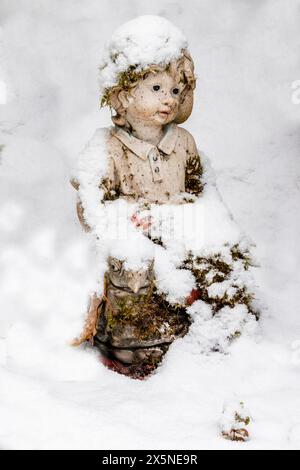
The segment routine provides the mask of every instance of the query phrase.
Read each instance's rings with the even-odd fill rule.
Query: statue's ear
[[[124,109],[128,108],[130,101],[130,97],[127,91],[123,90],[121,90],[118,94],[118,100],[119,100],[121,104]]]
[[[126,122],[125,120],[126,108],[123,104],[124,103],[127,107],[126,103],[126,99],[125,101],[126,96],[124,96],[123,90],[117,89],[115,90],[114,90],[110,97],[110,105],[114,110],[116,113],[116,115],[111,117],[114,123],[114,124],[120,126],[124,126]],[[121,94],[122,99],[122,103],[120,99],[119,98]]]

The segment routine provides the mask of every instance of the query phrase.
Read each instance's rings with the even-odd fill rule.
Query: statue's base
[[[152,374],[161,362],[164,355],[168,351],[169,344],[163,344],[155,347],[147,348],[140,348],[126,349],[114,348],[107,344],[96,341],[93,345],[98,348],[101,354],[101,362],[109,369],[132,378],[143,380]]]
[[[153,373],[157,366],[155,365],[149,366],[151,365],[126,365],[115,359],[110,359],[105,356],[101,353],[101,361],[103,365],[104,365],[109,369],[120,374],[125,375],[133,379],[144,380]]]

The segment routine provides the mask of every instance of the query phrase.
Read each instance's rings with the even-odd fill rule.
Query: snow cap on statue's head
[[[193,62],[187,49],[188,43],[182,32],[168,20],[162,17],[153,15],[145,15],[136,18],[124,24],[115,31],[105,49],[104,55],[99,68],[99,83],[102,105],[109,105],[115,108],[113,104],[112,94],[117,90],[133,88],[139,79],[154,66],[164,69],[172,65],[185,71],[184,75],[189,91],[183,104],[176,122],[183,122],[190,115],[192,108],[192,92],[195,87],[195,79]]]

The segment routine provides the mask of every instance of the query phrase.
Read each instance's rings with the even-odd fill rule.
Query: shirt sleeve
[[[188,133],[187,151],[186,149],[187,155],[185,173],[185,191],[199,197],[203,190],[202,174],[203,172],[201,161],[194,139],[191,134]]]
[[[115,166],[114,160],[111,155],[109,158],[107,175],[101,180],[99,184],[99,188],[103,190],[103,196],[101,202],[110,201],[120,198],[120,183],[117,174]]]

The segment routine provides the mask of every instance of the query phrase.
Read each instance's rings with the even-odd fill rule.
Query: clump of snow
[[[175,252],[181,253],[190,250],[200,255],[205,250],[207,255],[211,252],[213,253],[219,250],[224,251],[224,245],[230,243],[231,245],[240,244],[243,250],[248,246],[250,242],[235,222],[217,188],[214,173],[207,156],[202,152],[198,150],[201,159],[203,170],[202,180],[204,184],[204,189],[200,197],[196,198],[194,202],[182,204],[165,204],[161,205],[151,204],[149,209],[143,211],[142,215],[151,217],[152,221],[149,231],[151,238],[160,238],[166,247],[170,247],[175,255]]]
[[[172,253],[158,246],[156,247],[155,266],[154,264],[156,279],[156,284],[159,292],[166,294],[166,300],[172,304],[178,303],[183,304],[193,288],[195,287],[195,279],[191,271],[184,269],[178,269],[176,262],[176,258],[172,258]]]
[[[99,83],[101,94],[108,88],[118,84],[118,75],[133,66],[137,72],[147,68],[152,64],[165,65],[180,57],[183,49],[187,48],[187,41],[182,32],[169,21],[162,17],[154,15],[145,15],[136,18],[124,24],[113,33],[112,38],[106,47],[102,61],[100,65]]]
[[[227,352],[231,340],[236,336],[248,332],[254,333],[257,323],[254,316],[250,315],[245,305],[239,304],[232,308],[227,306],[222,308],[215,314],[209,304],[201,300],[198,300],[186,309],[192,319],[192,324],[190,327],[189,332],[185,339],[186,342],[191,351],[198,353],[200,352],[208,354],[212,351],[217,351],[223,353]]]

